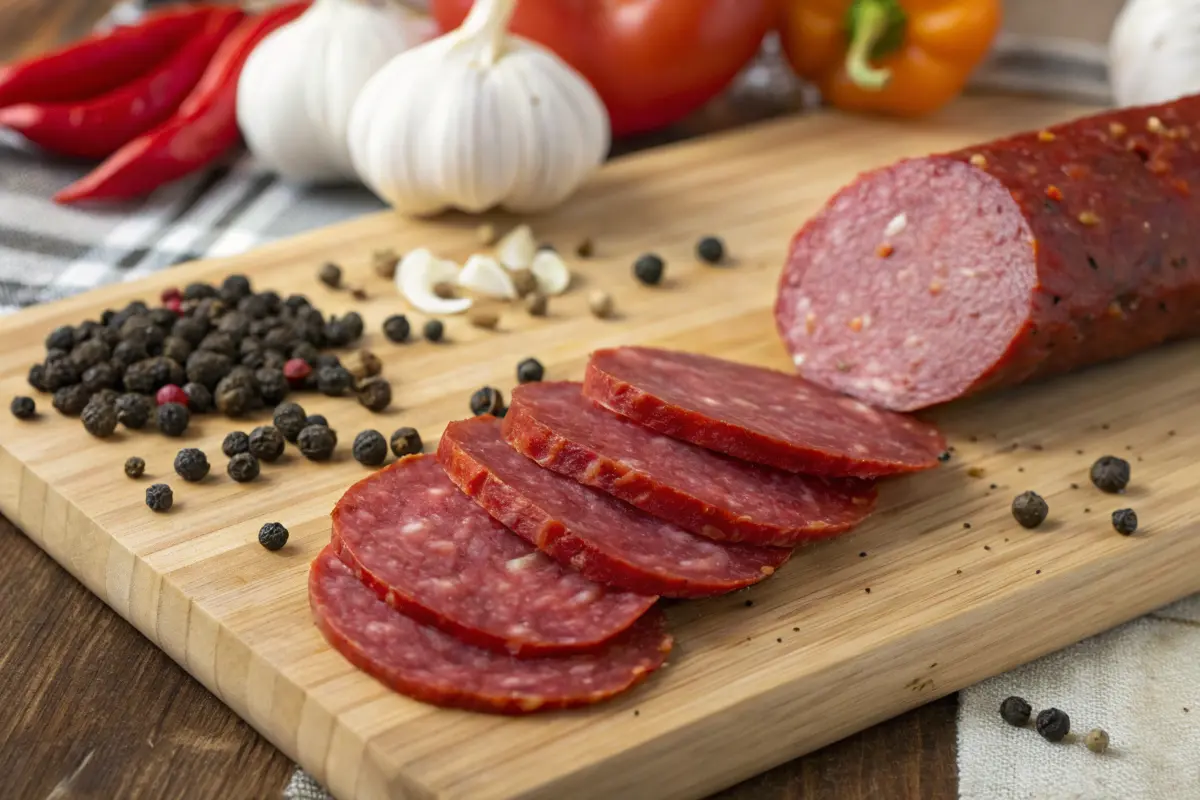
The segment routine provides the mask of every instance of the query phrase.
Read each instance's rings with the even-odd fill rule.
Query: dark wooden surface
[[[64,800],[68,798],[278,798],[292,770],[291,762],[29,541],[9,521],[0,519],[0,797]],[[801,798],[885,798],[933,800],[956,797],[955,734],[956,701],[953,695],[879,725],[722,792],[719,800],[797,800]],[[109,4],[103,0],[0,0],[0,61],[41,50],[87,30]],[[771,111],[760,107],[739,112],[724,108],[691,126],[722,126]]]

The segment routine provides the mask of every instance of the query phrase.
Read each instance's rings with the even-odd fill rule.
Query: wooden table
[[[0,516],[0,721],[0,766],[5,796],[24,798],[135,797],[207,798],[212,797],[278,797],[294,767],[289,760],[28,540],[9,522]],[[951,798],[957,795],[955,752],[956,698],[952,695],[784,765],[719,794],[722,800],[805,798]],[[0,60],[38,51],[86,30],[110,3],[91,0],[0,0]],[[780,111],[777,107],[725,106],[664,135],[634,144],[642,147],[743,122]]]

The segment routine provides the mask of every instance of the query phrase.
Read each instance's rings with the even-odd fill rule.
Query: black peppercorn
[[[411,331],[410,323],[403,314],[388,316],[383,325],[383,332],[388,340],[395,343],[401,343],[405,341],[409,338]]]
[[[1131,535],[1136,532],[1138,525],[1137,513],[1133,510],[1127,508],[1114,511],[1112,514],[1112,523],[1115,530],[1119,533],[1126,536]]]
[[[320,353],[317,357],[314,363],[314,367],[318,369],[326,367],[341,366],[340,358],[335,353]]]
[[[265,403],[273,406],[282,402],[290,390],[290,386],[281,369],[264,367],[255,372],[255,379],[259,387],[260,395]]]
[[[336,289],[340,288],[342,280],[342,270],[338,265],[331,262],[327,262],[320,267],[317,278],[324,284],[331,288]]]
[[[165,512],[170,510],[173,505],[173,492],[169,485],[165,484],[154,484],[146,489],[145,498],[146,505],[152,510],[156,512]]]
[[[707,236],[700,239],[696,246],[696,253],[698,258],[702,261],[709,264],[718,264],[724,259],[724,244],[720,238],[713,236]]]
[[[122,340],[113,348],[112,360],[116,365],[120,365],[123,371],[136,362],[149,358],[149,352],[144,342],[139,340]]]
[[[469,402],[469,408],[474,415],[495,414],[504,406],[503,395],[493,387],[485,386],[473,393]]]
[[[544,375],[544,367],[536,358],[527,358],[517,364],[517,379],[520,384],[542,381]]]
[[[222,296],[228,296],[236,300],[251,294],[251,284],[249,279],[245,275],[237,274],[231,274],[222,281],[221,292]]]
[[[277,551],[286,545],[289,535],[288,529],[280,523],[276,522],[272,522],[263,525],[259,532],[258,539],[262,546],[271,551]]]
[[[336,318],[332,318],[324,325],[324,335],[327,345],[333,347],[344,347],[350,343],[351,339],[349,332],[343,324]]]
[[[198,482],[208,475],[210,469],[210,465],[204,452],[196,448],[183,448],[177,454],[174,461],[174,470],[183,479],[190,482]]]
[[[311,425],[319,425],[328,427],[328,422],[326,416],[319,414],[314,414],[306,417],[302,428]]]
[[[134,456],[129,458],[125,461],[124,468],[124,472],[127,477],[134,479],[142,477],[145,471],[145,460],[139,457]]]
[[[350,311],[341,317],[339,321],[347,333],[351,342],[358,340],[363,335],[364,329],[364,322],[362,317],[357,311]]]
[[[170,308],[162,307],[151,309],[147,312],[148,319],[165,334],[169,334],[173,326],[174,321],[178,318],[178,314]]]
[[[264,319],[269,315],[270,311],[267,300],[263,297],[259,295],[250,295],[243,298],[235,304],[238,312],[249,320],[260,320]]]
[[[84,409],[90,400],[91,394],[81,383],[68,386],[64,386],[53,393],[52,406],[62,414],[68,416],[78,416]]]
[[[209,332],[209,323],[205,318],[194,316],[186,316],[178,319],[174,322],[171,331],[171,336],[183,340],[195,349]]]
[[[1051,708],[1039,712],[1035,721],[1036,730],[1042,737],[1052,742],[1058,742],[1065,738],[1070,730],[1070,719],[1066,713],[1056,708]]]
[[[113,387],[117,381],[117,373],[111,363],[106,361],[91,366],[84,371],[81,382],[87,388],[94,393],[102,389]]]
[[[52,392],[65,387],[78,384],[80,380],[79,369],[71,362],[65,358],[46,362],[44,369],[44,383],[47,390]]]
[[[116,402],[120,398],[121,394],[115,390],[110,388],[105,388],[99,390],[92,395],[91,400],[104,403],[115,406]]]
[[[36,413],[36,404],[32,398],[25,396],[15,396],[10,403],[10,411],[16,419],[27,420],[33,418]]]
[[[1031,706],[1022,697],[1010,696],[1003,700],[1000,707],[1000,714],[1004,721],[1016,727],[1025,727],[1029,722],[1032,711]]]
[[[328,396],[339,396],[345,394],[351,387],[353,380],[350,372],[340,365],[321,367],[317,372],[317,382],[319,391]]]
[[[190,414],[186,406],[178,403],[166,403],[157,407],[157,423],[160,431],[168,436],[177,437],[182,435],[186,430],[190,421]]]
[[[390,446],[393,453],[397,458],[421,453],[423,449],[423,443],[417,430],[411,427],[401,427],[391,435]]]
[[[102,399],[94,397],[87,402],[80,415],[84,428],[92,435],[101,438],[109,436],[115,431],[118,422],[117,413],[114,405]]]
[[[241,431],[232,431],[225,436],[222,443],[222,452],[228,457],[232,457],[238,454],[249,452],[249,436],[245,433]]]
[[[214,401],[213,396],[210,390],[202,384],[194,382],[189,382],[182,387],[184,392],[188,398],[188,406],[190,411],[197,413],[208,413],[214,408]]]
[[[425,339],[431,342],[441,342],[444,336],[444,325],[440,320],[432,319],[426,322],[423,327],[423,335]]]
[[[241,452],[233,455],[227,465],[227,474],[236,482],[242,483],[254,480],[260,473],[260,464],[258,459],[249,452]]]
[[[283,302],[284,306],[294,312],[300,309],[311,305],[309,300],[305,295],[293,293],[289,295]]]
[[[665,268],[665,263],[661,257],[652,253],[641,255],[635,262],[633,268],[634,275],[638,281],[646,285],[658,285],[662,280]]]
[[[297,443],[302,454],[308,459],[314,461],[324,461],[330,459],[336,446],[336,435],[328,426],[318,425],[309,425],[302,429],[297,438]]]
[[[174,336],[169,336],[163,341],[162,350],[162,355],[175,361],[180,364],[185,364],[193,351],[193,346],[181,338]]]
[[[1012,503],[1012,513],[1014,517],[1023,527],[1031,529],[1039,526],[1046,518],[1048,514],[1048,505],[1044,499],[1036,493],[1031,491],[1027,491],[1015,497]]]
[[[114,404],[116,409],[118,422],[130,430],[135,430],[143,428],[149,420],[152,408],[150,400],[146,396],[134,393],[126,393],[117,398]]]
[[[290,351],[291,357],[303,360],[311,366],[315,364],[316,360],[320,353],[315,346],[305,340],[294,345]]]
[[[58,349],[69,351],[74,347],[75,341],[75,332],[72,326],[65,325],[54,329],[47,337],[45,341],[45,346],[47,350]]]
[[[218,330],[208,333],[198,345],[198,350],[214,352],[232,358],[239,353],[239,341],[226,332]]]
[[[1120,493],[1124,491],[1131,477],[1131,468],[1128,461],[1114,456],[1102,456],[1092,466],[1090,472],[1091,481],[1099,489],[1107,493]]]
[[[217,289],[213,286],[205,283],[196,282],[187,285],[182,292],[182,297],[185,301],[202,299],[216,297],[218,293]]]
[[[388,444],[382,435],[377,430],[366,430],[359,433],[354,440],[352,453],[355,460],[366,466],[380,466],[386,458],[388,449]]]
[[[199,350],[190,355],[187,361],[186,375],[187,381],[201,384],[212,390],[216,387],[220,380],[228,375],[233,365],[230,357],[214,351],[204,350]]]
[[[379,377],[374,377],[362,382],[356,394],[361,405],[374,412],[380,412],[384,410],[390,405],[392,398],[392,392],[390,384],[384,379]]]
[[[112,353],[111,349],[105,342],[95,339],[90,339],[76,346],[70,356],[71,360],[81,372],[92,366],[109,361]]]
[[[218,383],[214,396],[214,401],[219,411],[230,417],[239,417],[252,410],[256,394],[245,384],[232,379],[228,376]]]
[[[287,441],[295,443],[300,432],[305,426],[306,415],[304,409],[296,403],[286,402],[276,407],[273,416],[273,424],[283,435]]]
[[[269,328],[262,336],[262,346],[267,349],[274,350],[284,353],[289,353],[297,343],[297,338],[293,329],[285,325]],[[249,339],[243,342],[243,347],[246,341],[257,341]]]
[[[278,459],[283,452],[285,447],[284,436],[276,427],[269,425],[256,427],[249,436],[249,452],[257,458],[268,463],[273,462]]]
[[[143,394],[153,394],[161,387],[168,384],[181,385],[187,381],[185,370],[174,360],[161,356],[155,356],[132,364],[125,372],[124,385],[127,390]]]
[[[44,392],[48,390],[46,379],[46,370],[44,364],[36,363],[30,366],[27,376],[27,382],[35,390]]]

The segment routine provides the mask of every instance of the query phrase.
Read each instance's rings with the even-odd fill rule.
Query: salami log
[[[449,424],[439,443],[438,456],[450,479],[494,517],[559,562],[573,567],[590,579],[642,594],[675,597],[703,597],[729,592],[758,582],[770,575],[791,556],[788,549],[713,542],[648,515],[612,497],[541,467],[509,447],[502,438],[499,421],[489,415]]]
[[[432,704],[488,712],[516,714],[594,704],[631,687],[663,664],[673,642],[664,630],[661,613],[654,609],[599,652],[569,656],[521,659],[468,645],[437,629],[423,625],[379,600],[373,591],[362,584],[328,546],[318,555],[309,572],[309,599],[316,624],[332,647],[357,667],[402,694]]]
[[[917,471],[936,466],[946,443],[934,427],[907,416],[871,408],[865,404],[785,373],[696,354],[637,347],[597,350],[588,361],[583,393],[601,406],[660,433],[748,461],[812,475],[870,477]]]
[[[610,589],[558,564],[501,525],[456,488],[431,454],[407,457],[359,482],[348,490],[333,510],[333,546],[339,557],[384,601],[419,621],[445,630],[467,643],[520,656],[562,654],[592,650],[627,629],[653,604],[656,598]]]
[[[765,468],[662,435],[598,407],[582,395],[582,384],[571,382],[530,383],[515,389],[503,425],[503,436],[514,449],[547,468],[604,491],[652,515],[712,539],[791,547],[805,540],[833,535],[861,522],[873,508],[876,494],[872,483],[853,479],[825,479]]]
[[[1162,105],[1118,110],[946,154],[907,160],[862,176],[840,192],[795,235],[779,287],[775,313],[778,331],[805,378],[877,405],[904,412],[1122,357],[1170,340],[1200,335],[1200,95]]]

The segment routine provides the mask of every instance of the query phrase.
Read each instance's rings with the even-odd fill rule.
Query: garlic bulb
[[[269,35],[254,49],[241,71],[237,89],[237,121],[250,150],[261,163],[291,180],[320,183],[356,177],[346,142],[346,130],[354,101],[365,82],[392,57],[417,43],[422,32],[412,13],[387,0],[317,0],[297,19]]]
[[[1195,0],[1128,0],[1115,22],[1109,41],[1109,77],[1115,101],[1120,106],[1156,104],[1176,99],[1184,95],[1200,92],[1200,3]]]
[[[400,211],[425,215],[452,207],[475,213],[498,205],[522,213],[551,208],[567,197],[604,160],[610,141],[608,117],[598,96],[586,80],[546,48],[507,34],[507,25],[517,0],[477,0],[461,28],[395,57],[366,83],[355,104],[350,120],[349,143],[354,165],[363,183]]]

